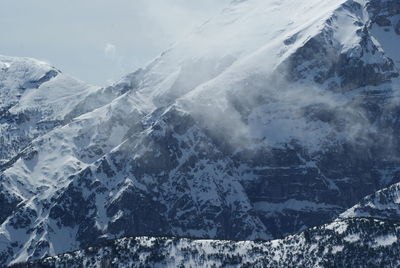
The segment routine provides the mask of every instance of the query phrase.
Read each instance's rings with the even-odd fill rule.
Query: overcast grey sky
[[[34,0],[0,0],[0,54],[12,56],[23,56],[37,58],[48,62],[61,70],[89,83],[100,85],[104,85],[144,65],[176,41],[182,38],[194,28],[209,18],[218,14],[231,0]]]

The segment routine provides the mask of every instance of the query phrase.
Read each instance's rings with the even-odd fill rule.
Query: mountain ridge
[[[148,237],[127,237],[113,241],[108,241],[100,245],[95,245],[86,249],[57,256],[46,258],[37,262],[17,264],[10,267],[62,267],[66,265],[70,267],[79,267],[83,264],[87,267],[97,267],[102,264],[111,267],[118,267],[122,265],[132,267],[140,267],[144,265],[161,266],[173,265],[179,267],[194,265],[205,267],[277,267],[319,266],[330,267],[351,265],[353,267],[393,267],[399,264],[396,257],[398,249],[398,222],[387,221],[364,218],[354,218],[336,222],[308,230],[299,234],[289,236],[284,239],[264,242],[260,241],[232,241],[210,240],[194,240],[187,238]],[[385,259],[381,258],[384,253]]]

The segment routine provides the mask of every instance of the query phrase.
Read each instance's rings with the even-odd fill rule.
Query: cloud
[[[183,38],[196,27],[211,17],[215,16],[230,0],[204,0],[200,1],[192,0],[117,0],[113,1],[105,0],[80,0],[58,1],[50,0],[32,1],[28,0],[12,1],[0,1],[0,32],[7,37],[2,39],[0,43],[1,54],[19,56],[25,56],[43,59],[48,59],[58,68],[85,81],[95,84],[105,85],[107,77],[117,80],[128,73],[132,72],[146,64],[165,50],[169,48],[171,44]],[[70,19],[70,13],[74,13],[74,21]],[[19,12],[26,9],[33,12]]]
[[[108,43],[104,46],[104,52],[106,56],[107,57],[113,59],[116,57],[116,46],[114,44]]]

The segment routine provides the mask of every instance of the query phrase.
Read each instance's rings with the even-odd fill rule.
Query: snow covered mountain
[[[44,63],[30,59],[5,57],[1,55],[0,60],[0,95],[1,101],[0,105],[1,113],[1,138],[0,164],[4,164],[10,159],[14,157],[35,138],[44,134],[59,125],[62,125],[66,114],[70,112],[71,107],[75,106],[81,97],[83,97],[90,92],[91,88],[83,83],[63,74],[58,70]]]
[[[0,57],[0,129],[1,133],[0,192],[0,264],[10,264],[79,249],[107,240],[128,236],[177,236],[214,239],[276,239],[330,222],[365,196],[399,181],[399,82],[400,2],[396,0],[319,0],[299,1],[248,0],[233,2],[219,15],[198,28],[184,40],[177,43],[146,67],[128,75],[114,85],[106,88],[92,87],[67,76],[47,65],[33,60]],[[326,230],[326,226],[311,230]]]

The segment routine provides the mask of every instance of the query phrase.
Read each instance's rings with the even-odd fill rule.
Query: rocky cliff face
[[[297,267],[301,266],[310,267],[367,267],[396,267],[400,264],[398,258],[400,234],[399,230],[399,187],[397,183],[365,198],[358,204],[341,214],[339,218],[327,224],[309,229],[300,233],[276,240],[266,242],[256,241],[199,240],[183,238],[151,237],[125,237],[120,239],[107,241],[97,244],[85,249],[58,255],[33,262],[21,263],[11,267],[82,267],[97,267],[101,266],[114,267],[127,266],[131,267],[156,266],[165,266],[184,267],[193,265],[205,267]]]
[[[109,239],[132,235],[173,236],[220,239],[265,239],[278,238],[329,222],[368,194],[399,181],[398,111],[399,63],[393,48],[400,42],[396,26],[400,17],[397,1],[327,1],[313,0],[303,3],[287,0],[272,4],[259,0],[233,2],[222,14],[196,30],[193,34],[164,53],[145,68],[127,76],[113,86],[103,89],[90,87],[65,76],[51,67],[28,60],[1,58],[3,66],[9,66],[11,62],[23,62],[29,76],[22,76],[12,69],[3,69],[1,96],[12,101],[2,108],[0,129],[6,136],[14,128],[16,133],[4,140],[4,144],[18,144],[2,150],[0,207],[0,263],[5,264],[39,258],[81,248]],[[28,120],[17,120],[20,115]],[[29,129],[22,123],[29,122]]]

